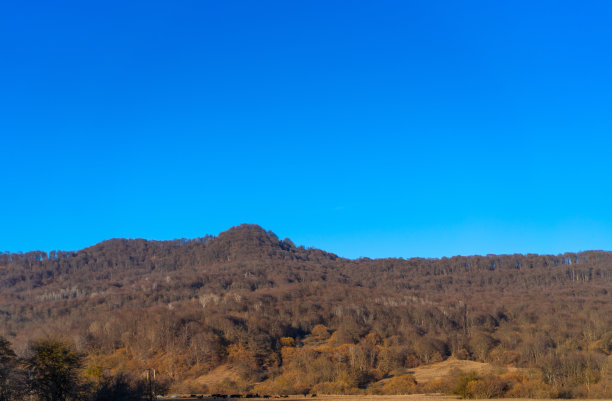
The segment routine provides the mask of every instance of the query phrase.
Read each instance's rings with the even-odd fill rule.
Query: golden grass
[[[237,373],[231,369],[230,365],[221,365],[214,369],[206,375],[199,376],[195,381],[196,384],[204,384],[209,386],[214,385],[220,383],[225,380],[239,381],[239,377]]]
[[[325,395],[313,397],[294,396],[290,396],[286,398],[270,398],[266,399],[262,398],[242,399],[240,400],[265,401],[283,400],[298,401],[446,401],[459,400],[460,398],[456,396],[451,396],[436,394],[415,394],[411,395]],[[176,398],[168,397],[158,398],[162,400],[173,400],[177,401],[184,400],[192,400],[198,398],[192,398],[185,396]],[[495,399],[495,401],[535,401],[535,399],[517,398],[512,398],[508,399]],[[204,397],[203,400],[208,401],[220,400],[210,397]],[[537,401],[559,401],[551,399],[537,399]],[[587,400],[575,399],[571,401],[585,401]],[[597,400],[604,401],[606,400]]]
[[[412,373],[415,377],[418,383],[427,383],[434,379],[448,376],[452,371],[457,370],[464,372],[475,372],[479,374],[495,373],[499,368],[487,363],[465,360],[459,360],[452,357],[444,361],[427,365],[423,365],[412,369],[407,373]],[[500,368],[509,371],[517,370],[516,368]]]

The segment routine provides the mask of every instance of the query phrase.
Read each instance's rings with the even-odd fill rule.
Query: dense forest
[[[114,239],[74,252],[0,253],[0,335],[18,358],[31,358],[32,346],[48,339],[58,340],[83,357],[82,372],[137,376],[154,368],[159,388],[188,393],[299,394],[395,394],[425,392],[449,392],[468,397],[612,397],[612,253],[600,251],[546,255],[529,254],[469,256],[435,259],[345,259],[319,249],[305,248],[254,225],[240,225],[218,235],[188,240],[160,241]],[[485,373],[458,370],[426,382],[416,380],[413,369],[450,360],[475,361],[492,368]]]

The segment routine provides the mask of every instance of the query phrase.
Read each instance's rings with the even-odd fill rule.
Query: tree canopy
[[[301,247],[257,226],[242,225],[217,236],[191,240],[157,241],[113,239],[76,252],[0,254],[0,326],[17,349],[25,349],[28,341],[53,333],[70,336],[75,349],[116,372],[127,366],[138,372],[155,367],[159,379],[178,389],[218,391],[225,389],[256,391],[255,383],[266,383],[261,392],[395,392],[412,387],[410,378],[395,381],[388,389],[381,380],[413,368],[454,358],[539,372],[529,383],[503,387],[522,396],[535,388],[546,389],[546,394],[588,396],[612,387],[605,372],[612,349],[612,305],[609,298],[612,281],[612,252],[592,251],[554,255],[479,255],[436,259],[345,259],[321,250]],[[225,382],[201,381],[214,369],[227,369],[232,372]],[[474,389],[496,380],[480,378]],[[419,382],[412,391],[424,390]]]

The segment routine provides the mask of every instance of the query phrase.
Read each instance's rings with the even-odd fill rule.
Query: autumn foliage
[[[149,369],[156,369],[158,381],[171,389],[268,394],[403,394],[417,392],[447,392],[470,398],[511,397],[610,397],[612,389],[610,358],[612,351],[612,253],[596,251],[550,255],[507,255],[465,256],[437,259],[344,259],[320,250],[298,247],[257,226],[243,225],[216,236],[192,240],[156,241],[113,239],[76,252],[0,254],[0,335],[9,340],[15,355],[24,356],[31,341],[53,334],[68,339],[74,349],[85,356],[85,368],[92,363],[115,377],[117,386]],[[451,359],[482,362],[493,369],[487,373],[456,372],[427,382],[418,380],[412,369]]]

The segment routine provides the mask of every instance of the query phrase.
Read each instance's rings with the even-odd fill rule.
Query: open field
[[[492,373],[497,370],[508,371],[514,371],[518,370],[517,368],[505,367],[497,367],[487,363],[465,360],[460,360],[452,357],[441,362],[424,365],[411,369],[407,372],[414,375],[418,383],[426,383],[436,378],[445,377],[449,375],[452,371],[457,370],[463,372],[475,372],[480,375],[488,373]]]
[[[420,366],[410,369],[406,373],[413,374],[418,383],[427,383],[433,379],[447,376],[456,370],[463,372],[474,372],[481,374],[493,373],[500,370],[505,371],[515,371],[519,369],[511,367],[498,367],[487,363],[465,360],[459,360],[452,357],[444,361]],[[232,370],[231,366],[226,364],[218,367],[208,373],[197,378],[195,383],[200,384],[214,384],[222,382],[224,380],[231,380],[238,381],[239,377],[238,373]],[[391,377],[382,380],[382,382],[388,381]]]
[[[255,398],[249,399],[255,401],[267,401],[277,399],[281,399],[291,401],[446,401],[460,399],[455,396],[449,396],[437,394],[414,394],[412,395],[392,395],[388,396],[368,395],[324,395],[312,397],[296,396],[261,398]],[[197,397],[190,397],[182,395],[175,398],[173,396],[158,398],[164,400],[187,400],[200,399]],[[203,397],[201,399],[209,401],[216,401],[221,400],[220,398],[210,397]]]
[[[437,394],[415,394],[411,395],[361,395],[337,395],[310,397],[296,396],[291,396],[282,399],[294,401],[442,401],[459,400],[460,398],[456,396],[452,396]],[[170,397],[158,398],[164,400],[176,400],[174,401],[200,399],[210,401],[215,401],[221,399],[210,397],[197,398],[181,396],[176,396],[176,398]],[[509,399],[498,399],[496,400],[519,401],[531,401],[534,399],[513,398]],[[258,401],[269,400],[275,398],[254,398],[251,400]],[[553,399],[538,399],[538,401],[553,401]],[[574,401],[581,401],[579,398]]]

